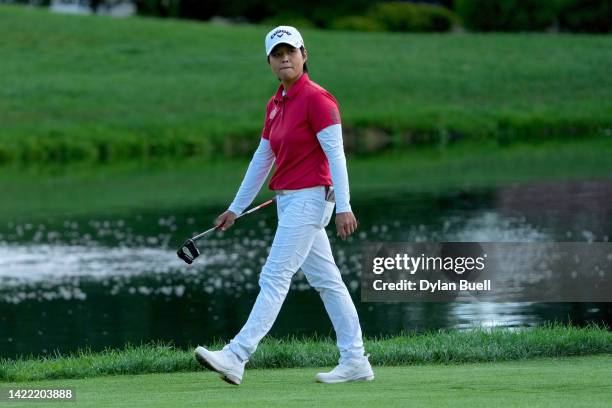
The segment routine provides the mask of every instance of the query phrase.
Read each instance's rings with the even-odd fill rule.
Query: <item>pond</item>
[[[39,355],[56,351],[67,352],[86,347],[94,350],[152,341],[161,341],[183,347],[208,344],[215,340],[229,340],[245,322],[258,291],[258,275],[266,259],[276,226],[276,212],[272,205],[240,220],[227,232],[216,232],[200,244],[202,254],[193,265],[188,266],[176,257],[176,248],[187,238],[207,228],[223,208],[203,207],[142,212],[130,215],[78,218],[53,218],[23,223],[5,222],[0,225],[0,356]],[[449,191],[442,194],[418,194],[399,191],[374,193],[367,197],[353,197],[352,206],[361,226],[347,242],[336,238],[331,222],[327,229],[336,261],[357,307],[365,336],[390,335],[402,332],[449,328],[465,329],[476,326],[526,327],[553,320],[583,324],[590,322],[612,322],[612,303],[502,303],[480,302],[400,303],[360,303],[360,249],[364,242],[394,242],[468,241],[493,242],[609,241],[612,228],[612,180],[579,180],[573,181],[519,184],[499,188]],[[291,291],[271,332],[272,336],[333,335],[333,330],[317,292],[310,288],[300,270],[293,279]]]

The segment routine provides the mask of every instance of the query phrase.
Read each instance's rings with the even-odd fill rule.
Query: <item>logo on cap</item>
[[[280,29],[276,31],[270,36],[270,39],[272,39],[276,36],[280,38],[285,34],[291,36],[291,34],[289,31],[282,29]]]

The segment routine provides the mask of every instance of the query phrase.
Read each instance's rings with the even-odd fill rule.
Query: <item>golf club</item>
[[[177,252],[178,257],[180,258],[188,264],[192,264],[195,259],[200,255],[200,253],[195,243],[198,240],[202,238],[211,232],[219,228],[219,226],[215,226],[189,239],[181,246]],[[241,218],[243,216],[249,214],[274,202],[276,199],[271,199],[237,216],[235,219]]]

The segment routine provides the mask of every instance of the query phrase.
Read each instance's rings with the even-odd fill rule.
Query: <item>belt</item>
[[[329,189],[329,186],[314,186],[316,187],[311,187],[299,189],[289,190],[291,189],[278,190],[274,190],[274,192],[278,195],[284,195],[293,193],[301,191],[313,190],[317,189],[321,189],[324,187],[326,192],[326,194]]]

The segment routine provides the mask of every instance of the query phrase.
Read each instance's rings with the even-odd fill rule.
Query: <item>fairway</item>
[[[313,368],[295,369],[268,369],[246,370],[242,385],[238,387],[231,386],[220,380],[215,373],[208,372],[115,376],[76,380],[67,380],[3,384],[2,389],[7,386],[34,387],[73,387],[76,391],[77,407],[118,406],[141,407],[263,406],[372,406],[384,401],[385,406],[418,407],[426,406],[447,407],[489,407],[493,406],[516,407],[608,407],[612,397],[612,389],[609,382],[612,372],[612,354],[588,357],[549,358],[515,362],[391,367],[374,367],[376,378],[373,382],[334,385],[316,384],[313,378],[320,369]],[[26,404],[2,403],[3,407],[22,406]],[[44,406],[76,405],[52,403],[35,405]]]

